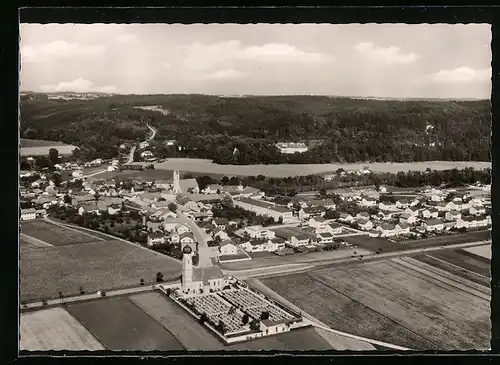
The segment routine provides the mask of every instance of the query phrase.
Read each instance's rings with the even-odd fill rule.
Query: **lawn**
[[[58,150],[59,154],[64,155],[71,155],[76,146],[68,145],[46,145],[48,146],[24,147],[20,147],[20,156],[47,156],[51,148],[54,148]]]
[[[76,231],[70,228],[66,228],[43,220],[33,220],[35,221],[22,222],[21,229],[22,233],[42,241],[50,244],[54,246],[58,246],[78,244],[93,242],[101,240],[100,238],[92,235],[91,233],[82,231]]]
[[[308,273],[298,274],[262,280],[269,287],[321,321],[338,330],[418,350],[432,350],[437,349],[450,350],[489,349],[490,327],[490,315],[489,300],[481,299],[484,295],[475,285],[458,276],[452,281],[453,274],[440,275],[435,271],[415,270],[391,260],[353,265],[348,267],[319,270]]]
[[[152,318],[163,326],[182,344],[184,348],[190,351],[214,351],[223,349],[224,345],[215,336],[208,328],[202,325],[197,321],[181,307],[173,301],[157,291],[128,297],[134,303]]]
[[[241,254],[231,255],[222,255],[218,256],[219,262],[223,263],[226,262],[230,262],[236,260],[248,260],[252,259],[245,253],[239,253]]]
[[[58,307],[54,308],[21,314],[20,321],[20,350],[37,351],[62,350],[71,350],[75,351],[82,350],[105,350],[101,343],[81,324],[64,309]]]
[[[105,172],[94,177],[96,179],[109,179],[113,178],[118,179],[127,179],[150,180],[166,180],[171,179],[173,175],[172,171],[158,170],[144,170],[140,171],[134,170],[124,170],[122,171]]]
[[[118,240],[113,240],[54,247],[21,250],[20,265],[20,281],[21,300],[30,301],[58,297],[59,290],[66,296],[79,294],[80,285],[88,292],[100,290],[109,290],[132,286],[138,286],[141,278],[145,279],[146,283],[154,281],[157,272],[163,272],[165,281],[178,277],[181,272],[181,262],[138,246]]]
[[[67,310],[87,328],[101,341],[108,350],[121,350],[140,351],[163,350],[184,350],[181,344],[163,327],[134,304],[127,297],[117,297],[68,305]]]
[[[446,250],[444,251],[429,253],[429,255],[437,259],[445,261],[449,263],[470,271],[474,272],[481,275],[485,277],[490,277],[490,268],[491,264],[490,260],[485,258],[468,252],[463,250]]]

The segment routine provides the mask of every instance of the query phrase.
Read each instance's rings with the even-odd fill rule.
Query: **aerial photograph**
[[[490,350],[491,248],[491,25],[485,24],[49,24],[20,23],[19,160],[19,355],[39,354],[48,351],[156,351],[178,353],[198,351],[357,351],[364,352]]]

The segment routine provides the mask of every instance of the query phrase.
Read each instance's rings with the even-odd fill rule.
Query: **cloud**
[[[172,67],[171,63],[167,62],[165,62],[164,61],[163,66],[165,69],[170,69]]]
[[[136,41],[137,40],[137,36],[133,34],[129,33],[124,33],[115,37],[115,41],[119,43],[131,43]]]
[[[239,78],[243,77],[246,75],[241,72],[234,69],[223,69],[225,70],[221,70],[209,75],[206,75],[203,79],[219,80],[223,80]]]
[[[446,69],[414,79],[412,83],[464,83],[483,82],[491,80],[491,68],[478,69],[476,70],[469,67],[461,67],[453,69],[446,70]]]
[[[178,49],[187,53],[184,59],[184,66],[192,70],[205,70],[217,67],[223,65],[229,65],[233,62],[238,61],[253,61],[263,63],[270,63],[274,62],[287,63],[316,64],[326,62],[331,58],[324,54],[304,51],[294,46],[284,43],[269,43],[258,46],[245,46],[235,39],[230,41],[224,42],[209,45],[200,43],[196,43],[189,45],[179,46]]]
[[[21,58],[22,62],[43,62],[55,59],[61,59],[75,57],[90,57],[102,54],[107,49],[102,45],[82,45],[75,43],[71,43],[59,40],[37,46],[25,46],[21,48]]]
[[[112,93],[116,91],[116,87],[111,85],[99,86],[88,80],[80,78],[74,79],[76,80],[65,82],[61,82],[56,85],[41,85],[41,89],[46,92],[61,92],[65,91],[80,92],[95,92]]]
[[[363,42],[358,44],[354,47],[357,51],[383,63],[387,65],[409,64],[414,62],[420,58],[418,54],[413,52],[409,53],[403,53],[399,47],[394,46],[388,47],[384,47],[378,46],[370,42]]]

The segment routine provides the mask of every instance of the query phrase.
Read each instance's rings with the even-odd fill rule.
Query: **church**
[[[203,267],[194,267],[193,262],[194,251],[188,244],[182,249],[183,255],[181,288],[181,290],[187,294],[198,294],[222,290],[228,283],[228,278],[224,276],[219,266]]]

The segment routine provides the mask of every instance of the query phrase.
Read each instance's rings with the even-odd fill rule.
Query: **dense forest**
[[[491,107],[489,101],[428,101],[366,100],[317,96],[222,97],[202,95],[124,95],[104,96],[89,100],[51,100],[44,94],[23,95],[21,102],[21,137],[56,140],[82,147],[86,151],[106,157],[117,153],[117,146],[121,143],[143,139],[149,133],[145,124],[149,123],[158,129],[157,140],[161,142],[171,139],[177,140],[177,148],[165,148],[161,157],[189,157],[208,158],[222,164],[281,163],[306,163],[391,161],[398,162],[436,160],[463,160],[490,161],[490,139]],[[276,141],[304,141],[311,147],[307,153],[288,155],[281,154],[275,145]],[[165,109],[167,113],[137,108],[137,106],[155,105]]]

